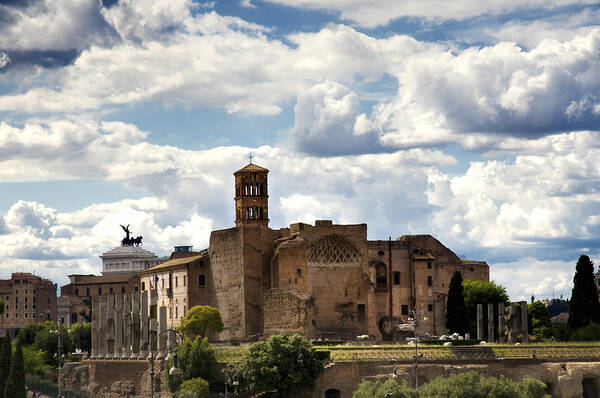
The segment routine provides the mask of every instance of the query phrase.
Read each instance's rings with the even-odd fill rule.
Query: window
[[[358,320],[359,322],[363,322],[365,319],[365,304],[358,304]]]
[[[432,281],[432,277],[430,274],[427,278],[427,285],[431,287],[433,285]]]
[[[25,297],[25,303],[29,302],[28,301],[28,297]]]
[[[185,288],[186,284],[186,275],[184,275],[183,278],[183,285]]]
[[[297,270],[297,276],[300,277],[302,276],[302,271],[299,267]]]
[[[178,276],[176,276],[175,279],[175,287],[178,287]]]
[[[19,294],[19,290],[17,288],[15,291],[15,294]]]
[[[387,289],[387,277],[386,266],[381,263],[376,266],[376,288],[379,289]]]
[[[121,293],[125,293],[125,286],[121,286]]]
[[[36,298],[34,295],[33,300],[32,298],[34,305],[36,302]]]
[[[164,277],[162,280],[162,289],[164,289]]]
[[[90,292],[89,288],[86,288],[86,296],[90,297],[88,296],[90,296]]]
[[[111,293],[112,295],[113,291],[113,287],[109,287],[109,293]]]
[[[400,273],[399,271],[395,271],[394,273],[393,271],[393,277],[394,285],[400,285]]]
[[[175,318],[178,318],[179,317],[178,312],[178,308],[176,305],[175,310]]]
[[[26,318],[28,318],[28,314],[26,311],[24,314],[25,319]]]
[[[98,290],[98,295],[102,295],[102,288],[99,287]]]
[[[428,304],[428,311],[431,312],[433,311],[433,304]]]
[[[25,304],[24,307],[26,309],[28,309],[28,304]]]
[[[32,309],[36,309],[36,304],[32,304]]]
[[[19,301],[19,297],[15,297],[15,303],[18,303]]]
[[[75,295],[78,296],[79,295],[79,291],[76,287],[75,291]]]
[[[401,314],[404,315],[408,315],[408,305],[402,305],[401,308]]]
[[[47,303],[50,304],[50,298],[47,298]]]
[[[432,263],[433,262],[429,261],[427,263],[427,268],[430,269],[432,268]]]
[[[205,285],[205,276],[204,274],[200,274],[199,277],[199,285],[200,287],[204,287]]]
[[[143,282],[142,281],[141,286],[142,291],[145,291],[145,282]]]
[[[50,313],[49,312],[45,315],[47,316],[47,320],[50,320]]]
[[[15,318],[19,318],[19,313],[15,313]]]
[[[28,290],[26,288],[25,290],[25,294],[28,294]]]
[[[36,312],[32,313],[32,317],[35,318],[36,318],[36,313],[34,313]]]
[[[137,291],[139,290],[138,286],[134,286],[134,291],[138,292]]]
[[[378,254],[380,256],[382,256],[386,253],[384,251],[380,250],[379,249]]]
[[[184,305],[183,308],[183,316],[185,316],[186,312],[186,305]]]
[[[36,294],[36,290],[34,288],[32,292],[34,294]]]

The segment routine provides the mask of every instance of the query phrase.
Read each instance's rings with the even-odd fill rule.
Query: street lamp
[[[415,346],[415,353],[413,357],[413,366],[415,370],[415,389],[418,389],[418,362],[424,355],[418,353],[418,323],[419,323],[417,314],[416,309],[411,309],[408,320],[414,322],[415,332],[415,340],[414,338]],[[427,321],[427,317],[422,320]]]
[[[225,382],[225,398],[228,398],[228,387],[227,389],[228,384],[229,383]],[[235,386],[236,388],[239,384],[240,383],[236,380],[234,380],[231,385],[234,387],[234,393],[235,391]]]
[[[62,351],[62,323],[59,319],[57,322],[57,330],[51,329],[50,332],[58,335],[58,345],[57,349],[58,353],[56,355],[58,362],[57,372],[58,390],[58,398],[62,398],[61,383],[61,371],[62,365],[61,367]]]
[[[151,370],[150,374],[151,378],[151,397],[154,398],[154,386],[155,368],[154,364],[155,358],[155,344],[158,337],[164,333],[168,333],[171,332],[181,339],[181,343],[183,344],[184,338],[181,332],[174,329],[165,329],[160,332],[152,339],[151,346],[151,356],[150,360],[151,364]],[[173,365],[169,371],[169,375],[180,375],[184,372],[179,368],[177,367],[178,363],[176,349],[174,350],[168,344],[167,349],[175,351],[173,359]]]

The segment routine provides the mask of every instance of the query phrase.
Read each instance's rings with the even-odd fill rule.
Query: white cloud
[[[539,9],[550,9],[560,6],[587,4],[594,4],[595,0],[532,0],[525,2],[518,0],[491,0],[483,2],[476,2],[465,0],[458,0],[450,2],[439,0],[406,0],[399,2],[392,2],[385,0],[374,0],[370,1],[354,0],[345,1],[333,0],[266,0],[272,2],[300,8],[331,10],[341,12],[341,18],[349,20],[361,26],[371,28],[387,24],[391,21],[403,17],[416,17],[435,20],[460,19],[478,16],[484,14],[500,14],[518,10]]]

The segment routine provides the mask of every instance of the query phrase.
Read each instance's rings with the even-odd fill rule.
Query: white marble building
[[[153,253],[139,246],[118,246],[99,256],[102,260],[102,275],[117,273],[135,273],[166,261],[162,258],[159,258]]]

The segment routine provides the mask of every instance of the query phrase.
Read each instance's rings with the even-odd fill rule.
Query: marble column
[[[494,304],[490,303],[489,302],[487,306],[488,316],[488,337],[487,341],[491,343],[495,342],[495,338],[494,317]]]
[[[526,301],[522,301],[520,302],[521,310],[521,321],[522,341],[523,343],[527,343],[529,342],[528,335],[528,310],[527,303]]]
[[[98,313],[99,325],[99,341],[98,354],[97,359],[105,359],[107,352],[107,338],[106,340],[107,332],[107,303],[106,296],[98,296],[99,302],[99,309]]]
[[[510,307],[510,315],[509,338],[509,344],[513,344],[516,343],[516,339],[518,327],[518,322],[519,320],[517,316],[517,303],[511,302]]]
[[[504,303],[499,303],[498,306],[498,327],[499,333],[498,342],[500,343],[504,343],[506,342],[505,333],[505,312]]]
[[[92,297],[92,334],[92,347],[90,359],[97,359],[98,354],[99,342],[99,297]]]
[[[140,359],[145,359],[148,355],[149,344],[148,315],[148,291],[142,291],[141,294],[140,317]]]
[[[118,293],[115,297],[115,344],[114,359],[121,359],[123,347],[123,295]]]
[[[132,295],[132,307],[131,316],[132,324],[131,328],[132,332],[132,352],[131,359],[138,359],[140,354],[140,297],[138,293],[134,292]]]
[[[483,305],[481,304],[477,304],[477,338],[478,340],[482,340],[484,336],[483,314]]]
[[[148,358],[150,358],[153,350],[156,355],[157,345],[157,341],[154,341],[158,331],[158,309],[157,305],[158,301],[158,294],[156,290],[151,290],[150,293],[149,319],[149,344],[150,342],[149,350],[149,354]]]
[[[159,336],[158,340],[158,354],[157,359],[166,359],[167,338],[166,333]],[[162,305],[159,309],[159,333],[167,329],[167,307]]]
[[[131,298],[129,294],[123,294],[123,329],[124,333],[123,338],[123,347],[121,359],[127,360],[130,359],[131,353]]]
[[[107,331],[106,335],[107,343],[107,351],[105,359],[112,359],[114,354],[115,346],[115,294],[111,294],[107,296]]]

